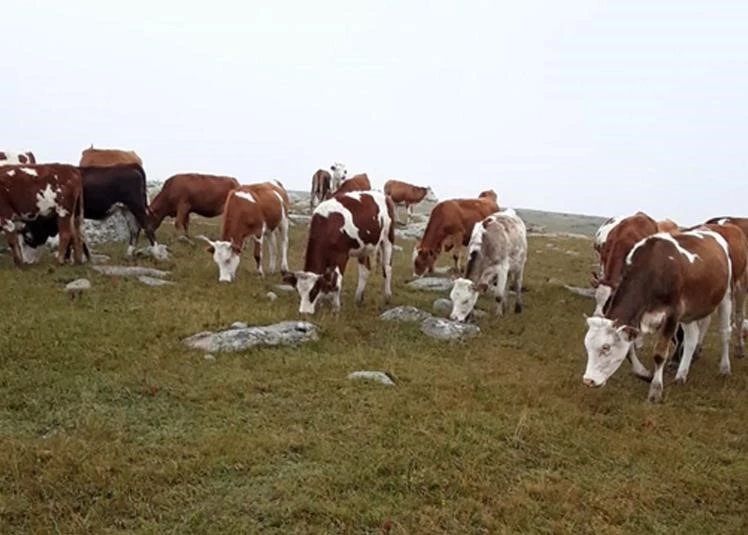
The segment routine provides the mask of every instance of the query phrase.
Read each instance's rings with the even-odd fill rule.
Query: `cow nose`
[[[590,378],[585,377],[584,379],[583,377],[583,383],[588,387],[593,387],[595,386],[595,382]]]

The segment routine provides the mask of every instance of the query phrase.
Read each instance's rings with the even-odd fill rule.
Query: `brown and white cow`
[[[276,249],[280,248],[281,262],[281,271],[285,272],[288,268],[287,254],[288,246],[288,213],[289,201],[287,192],[281,183],[275,180],[266,182],[241,186],[229,192],[225,202],[220,240],[213,241],[204,236],[197,236],[210,244],[206,250],[211,254],[219,270],[219,282],[232,282],[235,278],[246,238],[252,238],[254,242],[254,255],[259,275],[264,276],[262,261],[263,237],[268,236],[270,257],[269,266],[270,273],[274,273],[276,266]]]
[[[0,167],[0,229],[5,232],[16,266],[23,265],[23,257],[18,240],[16,229],[16,223],[56,214],[59,232],[58,263],[63,264],[68,245],[72,240],[74,260],[78,264],[82,263],[83,243],[82,233],[83,215],[83,190],[81,174],[78,168],[71,165],[54,163],[56,164],[12,165]]]
[[[355,294],[355,303],[360,306],[371,267],[371,256],[377,249],[381,252],[384,280],[384,300],[387,304],[391,300],[392,264],[392,255],[394,243],[394,205],[389,197],[378,191],[342,193],[319,204],[312,214],[306,248],[303,270],[283,274],[284,281],[294,287],[300,295],[299,313],[314,314],[318,304],[324,301],[330,302],[335,313],[339,312],[342,281],[348,259],[353,256],[358,259],[358,283]]]
[[[493,213],[499,211],[495,190],[487,190],[480,193],[477,199],[451,199],[442,201],[436,204],[430,214],[423,236],[413,249],[414,276],[420,277],[425,273],[433,272],[435,262],[441,252],[453,250],[454,269],[459,272],[460,250],[468,245],[474,225]]]
[[[723,216],[709,219],[704,223],[709,224],[720,224],[729,223],[734,225],[740,228],[746,235],[748,238],[748,218],[734,217],[729,217]]]
[[[721,352],[720,371],[724,376],[731,373],[729,354],[732,300],[731,292],[732,268],[728,242],[718,233],[710,230],[700,229],[674,234],[663,232],[646,237],[635,244],[625,258],[626,268],[605,315],[586,318],[588,329],[584,339],[588,362],[582,379],[586,386],[603,386],[630,353],[632,342],[644,333],[660,333],[655,348],[655,370],[653,376],[640,362],[632,360],[635,374],[651,380],[648,399],[655,402],[661,401],[663,388],[663,371],[672,346],[672,339],[680,323],[684,328],[684,351],[676,376],[676,381],[685,383],[694,351],[714,312],[718,310],[720,318]]]
[[[436,198],[430,186],[418,186],[405,182],[393,179],[385,181],[383,190],[385,194],[391,197],[395,206],[404,205],[406,209],[406,220],[410,220],[413,214],[413,207],[421,202],[425,200],[435,202]]]
[[[362,172],[361,174],[357,174],[345,180],[335,189],[331,189],[331,191],[327,198],[355,191],[367,191],[371,190],[371,184],[367,174]]]
[[[35,155],[30,151],[15,152],[11,151],[0,151],[0,166],[9,165],[20,164],[24,165],[37,163]]]
[[[331,173],[323,169],[319,169],[313,174],[311,191],[310,196],[310,208],[313,209],[316,201],[318,203],[325,199],[329,198],[331,192],[339,187],[342,180],[344,180],[347,174],[346,168],[344,164],[337,162],[330,167]]]
[[[528,247],[525,224],[513,209],[506,209],[489,216],[474,226],[468,248],[469,257],[464,276],[455,280],[450,293],[450,298],[453,305],[450,318],[455,321],[465,321],[471,313],[480,294],[484,293],[491,287],[495,296],[497,316],[505,314],[508,307],[508,283],[512,284],[516,295],[514,313],[521,313],[523,309],[522,290],[523,276]]]
[[[122,164],[137,164],[143,167],[143,161],[134,151],[130,150],[108,149],[97,149],[91,144],[90,148],[85,149],[81,152],[81,156],[79,164],[81,167],[92,166],[101,167]]]
[[[184,236],[189,239],[189,218],[191,213],[195,213],[203,217],[216,217],[222,215],[228,194],[232,190],[240,187],[239,181],[234,177],[197,173],[179,173],[168,178],[164,183],[161,189],[150,203],[148,208],[153,227],[156,230],[167,216],[175,218],[175,227],[177,234],[181,231]]]

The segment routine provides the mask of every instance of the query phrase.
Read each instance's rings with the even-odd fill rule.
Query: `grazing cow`
[[[367,173],[361,173],[353,176],[343,181],[338,188],[332,189],[326,198],[355,191],[367,191],[371,190],[371,185]]]
[[[477,199],[451,199],[442,201],[435,205],[430,214],[423,236],[414,248],[413,253],[414,276],[420,277],[425,273],[433,272],[435,260],[442,251],[448,252],[453,249],[454,270],[459,272],[459,260],[461,248],[468,245],[474,225],[492,213],[499,211],[496,194],[492,189],[480,193]]]
[[[633,246],[642,239],[658,232],[656,221],[646,214],[640,211],[630,216],[623,218],[610,228],[601,248],[600,255],[601,274],[593,272],[592,286],[596,288],[595,295],[596,306],[593,315],[602,315],[604,306],[617,286],[620,278],[626,256]]]
[[[406,207],[406,220],[410,220],[413,214],[413,207],[424,200],[436,201],[436,197],[430,187],[417,186],[409,183],[391,179],[385,182],[383,190],[385,194],[391,197],[395,206],[402,204]]]
[[[522,290],[523,274],[527,256],[527,246],[526,225],[513,209],[507,209],[489,216],[474,226],[468,248],[468,261],[464,278],[455,279],[450,295],[453,305],[450,318],[456,321],[465,321],[472,312],[479,295],[483,293],[491,286],[495,295],[497,316],[506,313],[508,305],[507,285],[511,282],[516,294],[514,313],[521,313],[523,309]]]
[[[611,230],[624,218],[620,216],[616,216],[610,218],[603,222],[596,232],[593,239],[593,246],[598,255],[601,254],[604,245]]]
[[[151,202],[148,208],[154,230],[158,228],[166,217],[175,217],[175,227],[177,234],[181,231],[185,237],[189,239],[189,215],[193,212],[203,217],[214,217],[222,215],[228,193],[233,189],[241,187],[239,181],[233,177],[194,173],[186,173],[172,175],[164,183],[161,189]]]
[[[635,357],[631,360],[635,375],[651,380],[648,399],[654,402],[661,401],[663,388],[663,370],[669,356],[673,337],[679,324],[684,326],[684,351],[676,376],[676,382],[685,382],[694,350],[708,324],[708,317],[718,310],[720,316],[721,352],[720,373],[730,375],[729,347],[730,335],[732,265],[727,241],[718,233],[710,230],[700,229],[675,234],[657,233],[636,243],[625,258],[626,270],[604,316],[587,317],[588,328],[584,341],[587,354],[587,363],[582,382],[588,386],[603,386],[630,353],[632,342],[643,333],[659,333],[654,355],[655,369],[653,376]]]
[[[87,166],[79,168],[83,186],[84,218],[92,220],[104,220],[119,210],[125,218],[129,231],[129,239],[126,254],[129,258],[133,254],[141,229],[145,230],[153,255],[158,258],[162,258],[166,255],[158,245],[154,231],[147,214],[147,189],[145,172],[138,163],[107,166]],[[57,220],[53,217],[40,218],[27,222],[23,233],[25,246],[36,250],[58,233]],[[24,254],[31,264],[38,256],[37,251]],[[84,251],[90,261],[90,251],[84,242]],[[66,256],[70,253],[66,250]]]
[[[315,201],[318,203],[325,199],[329,198],[330,192],[338,188],[342,180],[346,179],[347,171],[344,164],[337,162],[330,167],[331,173],[323,169],[318,169],[314,174],[312,178],[312,185],[310,197],[310,209],[314,208]]]
[[[35,156],[31,151],[18,152],[4,151],[0,151],[0,166],[19,164],[33,164],[37,163]]]
[[[320,203],[314,210],[310,224],[303,271],[284,273],[283,281],[295,287],[300,296],[299,312],[303,314],[314,314],[318,304],[323,301],[330,302],[335,313],[339,312],[342,281],[348,259],[355,256],[358,260],[358,283],[355,294],[355,303],[361,306],[364,291],[371,268],[371,256],[377,249],[381,252],[384,280],[384,302],[389,303],[392,293],[391,287],[392,275],[392,254],[394,243],[394,205],[389,197],[377,191],[343,193]]]
[[[12,252],[15,265],[21,267],[23,260],[16,230],[16,222],[27,222],[37,218],[50,216],[55,217],[60,235],[58,247],[58,262],[63,263],[68,244],[72,241],[75,263],[82,263],[82,230],[84,202],[81,174],[78,168],[72,165],[56,164],[11,165],[0,167],[0,227],[5,233]]]
[[[276,249],[280,248],[281,260],[281,271],[285,272],[288,268],[287,254],[288,246],[288,216],[289,200],[287,192],[278,180],[248,185],[244,185],[230,191],[226,198],[220,240],[213,241],[204,236],[197,236],[209,244],[206,250],[211,254],[219,270],[219,282],[232,282],[235,278],[245,240],[250,236],[254,241],[254,256],[260,276],[264,276],[262,261],[263,236],[269,236],[269,247],[270,259],[269,263],[270,273],[274,273],[276,265]],[[276,239],[280,233],[280,245]]]
[[[706,224],[721,224],[728,223],[738,226],[748,237],[748,218],[732,217],[726,217],[718,217],[712,218],[706,221]]]
[[[89,148],[85,149],[81,152],[81,156],[79,166],[84,167],[91,167],[95,166],[100,167],[124,164],[137,164],[142,167],[143,163],[142,159],[132,150],[127,151],[116,149],[95,149],[92,143]]]

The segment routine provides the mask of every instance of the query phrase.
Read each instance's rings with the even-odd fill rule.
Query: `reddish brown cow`
[[[285,273],[288,269],[287,255],[288,245],[288,216],[289,200],[287,192],[280,182],[273,181],[241,186],[232,190],[227,195],[223,212],[223,220],[220,240],[214,242],[203,236],[198,237],[209,243],[207,250],[212,255],[219,269],[219,282],[232,282],[235,278],[245,240],[250,237],[255,241],[254,256],[259,274],[264,277],[262,262],[262,243],[265,236],[269,236],[270,273],[274,273],[276,265],[276,249],[280,246],[281,260],[281,271]],[[277,234],[280,234],[280,245],[277,240]]]
[[[333,190],[337,189],[340,185],[341,180],[345,179],[347,172],[345,165],[336,161],[330,168],[331,173],[323,169],[318,169],[314,174],[312,178],[312,186],[310,196],[310,209],[314,208],[315,202],[319,202],[330,197]]]
[[[664,232],[675,233],[679,232],[680,228],[677,223],[670,219],[665,219],[663,220],[657,221],[658,232]]]
[[[162,188],[149,205],[149,211],[154,230],[158,228],[165,217],[175,217],[175,227],[177,234],[181,231],[189,239],[189,215],[193,212],[203,217],[214,217],[222,215],[228,193],[232,190],[240,187],[239,181],[233,177],[195,173],[186,173],[172,175],[164,183]]]
[[[137,164],[143,167],[143,161],[133,150],[128,151],[116,149],[98,149],[94,148],[92,143],[90,147],[82,151],[79,165],[82,167],[90,166],[97,167],[109,166],[121,164]]]
[[[746,235],[748,238],[748,218],[732,217],[727,217],[724,216],[712,218],[706,221],[706,224],[720,224],[729,223],[738,226]]]
[[[699,229],[675,234],[657,233],[638,241],[626,256],[626,269],[604,315],[587,318],[588,330],[584,340],[587,353],[587,365],[582,381],[588,386],[603,386],[630,353],[632,342],[645,333],[659,333],[654,356],[655,370],[650,383],[649,400],[656,402],[662,399],[664,367],[670,355],[673,337],[680,323],[684,331],[684,351],[676,376],[676,382],[685,382],[694,351],[709,323],[708,318],[717,310],[720,317],[721,351],[720,371],[724,376],[732,373],[729,359],[732,267],[728,244],[721,234],[710,230]],[[640,362],[631,360],[636,374],[648,378],[652,375]]]
[[[657,222],[649,216],[643,212],[639,211],[632,215],[621,219],[608,233],[600,252],[601,275],[593,272],[592,286],[596,288],[595,296],[596,304],[594,315],[602,315],[604,307],[610,296],[618,285],[626,256],[634,245],[642,239],[658,232]]]
[[[451,199],[442,201],[435,205],[430,214],[423,236],[414,248],[413,253],[414,275],[419,277],[426,273],[433,272],[435,262],[441,252],[453,250],[454,269],[459,272],[459,261],[461,249],[467,247],[475,224],[491,214],[499,210],[495,190],[488,190],[480,193],[477,199]]]
[[[6,151],[0,151],[0,166],[19,164],[33,164],[37,163],[35,156],[31,151],[18,152]]]
[[[385,194],[391,197],[395,205],[404,204],[406,209],[406,217],[408,221],[413,216],[413,206],[421,202],[428,197],[430,199],[436,199],[430,187],[417,186],[409,183],[391,179],[385,182],[383,190]]]
[[[371,255],[377,250],[381,252],[384,280],[384,299],[387,304],[391,298],[392,256],[394,241],[394,205],[391,199],[378,191],[341,193],[319,204],[314,210],[310,224],[303,270],[291,273],[284,273],[284,281],[294,287],[300,295],[299,313],[312,315],[316,310],[317,304],[323,301],[330,302],[335,313],[340,311],[340,295],[343,276],[349,257],[358,258],[358,284],[355,294],[356,305],[360,305],[371,268]]]
[[[78,168],[72,165],[56,164],[14,165],[0,167],[0,227],[5,233],[17,267],[23,265],[23,258],[18,241],[15,223],[56,214],[59,232],[58,255],[58,263],[64,263],[65,252],[72,239],[75,263],[82,263],[83,188],[81,174]]]
[[[343,181],[338,188],[332,191],[331,196],[335,196],[346,193],[356,191],[366,191],[371,190],[371,185],[367,174],[365,173],[355,175],[350,178]]]

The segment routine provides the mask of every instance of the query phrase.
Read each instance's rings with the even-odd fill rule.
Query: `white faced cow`
[[[526,226],[512,208],[492,214],[474,225],[468,248],[468,262],[465,272],[465,278],[458,278],[454,282],[450,295],[453,305],[450,318],[456,321],[465,321],[471,313],[480,295],[492,286],[496,302],[496,314],[501,315],[506,312],[508,304],[507,286],[510,281],[516,292],[515,313],[522,313],[523,305],[521,292],[524,268],[527,256],[527,247]]]
[[[322,202],[315,208],[310,224],[303,271],[284,273],[284,281],[294,287],[300,295],[299,313],[312,315],[321,301],[331,302],[334,312],[339,313],[342,280],[348,259],[355,256],[358,260],[358,284],[355,296],[356,305],[360,305],[371,268],[371,257],[378,249],[381,254],[384,279],[384,299],[386,303],[391,299],[392,255],[394,240],[394,205],[391,199],[379,191],[357,191],[338,195]]]
[[[584,339],[588,362],[582,381],[589,387],[604,385],[627,357],[631,358],[632,343],[640,334],[659,333],[655,349],[655,369],[653,377],[637,359],[632,359],[633,373],[646,379],[651,378],[648,400],[655,402],[661,401],[663,388],[663,371],[670,352],[673,337],[679,324],[683,325],[684,335],[683,355],[676,375],[676,381],[685,383],[694,351],[713,312],[719,311],[722,348],[720,370],[723,375],[730,375],[729,347],[730,335],[732,265],[727,241],[717,232],[701,229],[675,234],[660,232],[645,238],[635,244],[625,259],[626,266],[619,284],[604,315],[587,318],[588,330]]]

